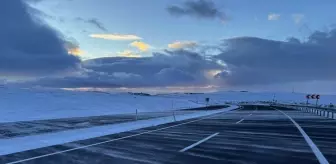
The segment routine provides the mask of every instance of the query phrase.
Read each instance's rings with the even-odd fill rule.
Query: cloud
[[[257,85],[280,84],[296,82],[306,82],[318,80],[323,81],[336,81],[336,76],[334,75],[336,56],[336,48],[334,45],[336,42],[336,29],[326,32],[317,31],[310,35],[308,40],[304,42],[292,37],[289,41],[280,41],[270,40],[252,37],[244,37],[229,39],[224,42],[225,50],[219,55],[215,57],[225,62],[228,66],[230,73],[224,72],[217,75],[219,77],[227,84],[234,86],[237,85]]]
[[[35,17],[35,18],[38,17],[45,19],[55,20],[58,21],[58,18],[52,15],[46,13],[42,11],[35,8],[29,7],[31,8],[27,8],[29,13]]]
[[[302,19],[304,19],[305,16],[302,14],[292,14],[292,18],[295,23],[296,24],[297,24],[301,23]]]
[[[117,53],[119,57],[129,57],[134,58],[141,57],[141,55],[135,53],[135,52],[128,50],[124,50],[126,51],[119,52]]]
[[[130,46],[135,47],[141,51],[147,51],[151,46],[143,42],[139,41],[135,41],[131,43],[130,42]]]
[[[68,49],[68,53],[76,56],[79,56],[85,53],[85,52],[78,47],[76,48]]]
[[[178,49],[189,48],[197,46],[197,42],[191,41],[178,41],[168,44],[168,47],[172,49]]]
[[[102,31],[107,32],[108,32],[107,28],[105,26],[101,21],[96,18],[90,18],[88,19],[80,17],[76,17],[74,20],[86,23],[91,25]]]
[[[217,18],[223,21],[226,21],[227,19],[226,14],[221,11],[217,8],[213,2],[209,0],[198,0],[192,1],[194,0],[190,0],[188,1],[187,1],[183,4],[179,6],[177,5],[172,5],[167,8],[167,10],[171,15],[176,16],[189,16],[204,19],[213,19]]]
[[[225,40],[221,45],[217,45],[219,53],[205,58],[201,52],[194,52],[182,49],[153,53],[153,56],[147,57],[132,58],[126,57],[110,57],[87,60],[82,62],[82,71],[79,76],[70,76],[62,78],[45,78],[29,82],[24,84],[54,87],[67,87],[71,88],[86,87],[109,87],[113,88],[118,87],[138,88],[147,87],[181,87],[194,86],[198,87],[207,86],[217,86],[229,89],[234,88],[255,88],[260,85],[259,89],[275,87],[281,90],[308,83],[311,84],[315,81],[326,82],[336,82],[336,77],[334,74],[336,57],[335,55],[336,49],[334,45],[336,41],[336,30],[332,30],[327,32],[315,31],[305,42],[293,37],[285,41],[270,40],[254,37],[238,37]],[[131,53],[131,51],[126,51],[122,53]]]
[[[138,36],[134,35],[116,34],[90,34],[92,35],[88,35],[93,38],[97,38],[109,40],[119,40],[123,41],[134,40],[142,40],[142,38]]]
[[[213,61],[204,59],[200,54],[193,52],[182,50],[177,51],[167,51],[164,53],[155,53],[150,57],[135,58],[117,57],[110,57],[93,59],[82,62],[82,66],[84,71],[80,73],[80,75],[61,78],[42,78],[35,81],[26,82],[24,84],[29,86],[36,85],[48,87],[74,88],[83,87],[136,87],[153,87],[176,86],[200,86],[207,85],[209,80],[205,73],[215,69],[224,69],[222,65],[220,65]]]
[[[87,22],[90,23],[95,26],[99,29],[106,32],[108,31],[104,26],[99,20],[95,18],[90,18],[92,19],[88,19]]]
[[[115,84],[115,79],[119,79],[112,75],[108,75],[101,73],[93,72],[87,71],[89,72],[83,72],[82,75],[78,76],[61,77],[59,78],[48,77],[40,78],[34,81],[30,81],[16,84],[16,85],[23,86],[39,86],[55,88],[85,88],[90,87],[107,88],[122,87]],[[118,80],[121,81],[123,80]]]
[[[23,0],[24,2],[33,3],[39,3],[45,1],[53,1],[51,0]],[[71,0],[66,0],[69,1],[73,1]]]
[[[44,0],[23,0],[23,2],[34,3],[39,3],[43,1],[46,1]]]
[[[268,15],[268,20],[273,21],[279,20],[281,15],[279,14],[272,13]]]
[[[11,1],[0,1],[0,18],[1,22],[0,29],[0,75],[8,77],[13,76],[36,76],[58,74],[67,72],[71,70],[77,69],[80,62],[79,58],[68,54],[67,50],[64,46],[64,40],[59,33],[52,29],[44,22],[34,16],[34,13],[30,13],[31,6],[20,0]]]
[[[65,48],[67,49],[68,53],[72,55],[79,56],[85,53],[84,51],[80,49],[79,44],[76,40],[72,39],[71,41],[69,40],[65,41]]]
[[[217,52],[210,56],[204,57],[204,52],[209,52],[208,48],[198,52],[199,46],[195,52],[183,49],[176,49],[153,53],[150,57],[131,58],[134,52],[130,51],[119,52],[123,57],[109,57],[80,61],[78,57],[68,54],[68,49],[79,48],[78,43],[74,42],[67,43],[61,34],[49,27],[46,23],[35,17],[27,5],[21,1],[13,1],[0,1],[0,18],[2,22],[0,28],[0,62],[0,73],[1,77],[16,76],[44,76],[33,81],[20,83],[20,85],[35,86],[78,88],[79,87],[133,87],[200,86],[208,86],[235,87],[260,85],[264,86],[307,83],[314,81],[336,81],[335,71],[336,51],[336,28],[329,31],[315,31],[304,41],[291,36],[287,41],[277,40],[271,40],[254,37],[238,37],[225,40],[221,45],[214,46]],[[110,34],[96,34],[98,38],[117,40],[141,40],[139,36],[132,35]],[[68,71],[77,70],[69,76]],[[12,83],[6,79],[6,83]],[[61,74],[62,76],[52,76]]]
[[[158,82],[164,85],[170,86],[172,84],[179,86],[177,85],[185,85],[189,83],[192,84],[197,78],[192,75],[194,74],[191,74],[185,71],[175,68],[164,68],[159,71],[159,72],[155,74],[155,78],[159,81]]]

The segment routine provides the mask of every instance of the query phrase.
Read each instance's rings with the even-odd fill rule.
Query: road
[[[111,135],[44,148],[37,149],[3,156],[0,156],[0,163],[56,164],[86,163],[90,164],[101,163],[132,163],[155,164],[166,163],[173,164],[196,163],[209,163],[213,164],[222,163],[233,163],[244,164],[263,163],[267,164],[272,163],[296,163],[312,164],[319,163],[336,163],[336,121],[300,111],[281,108],[247,106],[242,109],[201,118],[188,120],[117,134]],[[304,136],[299,128],[305,132]],[[295,126],[294,121],[299,127]]]

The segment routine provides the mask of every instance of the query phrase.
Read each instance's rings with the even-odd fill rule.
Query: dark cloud
[[[87,22],[94,25],[95,26],[99,29],[103,31],[107,32],[107,30],[104,26],[98,19],[94,18],[87,20]]]
[[[168,7],[167,10],[171,15],[178,16],[190,16],[198,18],[211,19],[218,18],[222,20],[226,20],[227,18],[225,14],[218,9],[217,8],[213,2],[209,0],[188,0],[190,1],[186,1],[183,5],[173,5]]]
[[[107,75],[108,74],[94,72],[90,71],[92,72],[84,72],[80,75],[64,77],[60,77],[56,78],[50,77],[41,78],[34,81],[30,81],[19,84],[21,86],[38,86],[56,88],[81,88],[92,87],[105,88],[109,88],[122,87],[115,84],[119,79],[120,78]]]
[[[164,68],[155,74],[155,78],[158,79],[161,84],[169,86],[169,85],[173,84],[178,85],[182,85],[191,84],[197,80],[197,77],[190,73],[189,72],[174,68]],[[179,80],[176,80],[177,79]]]
[[[201,73],[206,70],[217,69],[221,69],[221,66],[212,61],[205,60],[201,55],[197,53],[184,50],[180,50],[176,51],[167,51],[164,53],[154,53],[153,57],[139,58],[103,58],[86,61],[83,65],[83,67],[99,72],[107,72],[111,71],[116,72],[124,72],[138,74],[145,77],[150,77],[158,73],[164,69],[169,68],[174,68],[175,71],[180,70],[190,75],[194,75],[198,80],[202,77]],[[177,81],[181,80],[176,78]],[[164,71],[160,73],[164,73]]]
[[[38,85],[50,87],[65,87],[69,88],[78,87],[145,87],[168,86],[179,86],[202,85],[206,85],[210,79],[207,79],[207,72],[214,69],[223,69],[223,66],[220,65],[213,61],[206,60],[197,53],[181,50],[178,51],[167,51],[164,53],[155,53],[153,57],[139,58],[110,57],[106,58],[101,58],[84,61],[82,65],[85,71],[81,72],[80,75],[62,78],[44,78],[33,82],[25,83],[31,85]]]
[[[227,50],[215,57],[224,61],[230,69],[231,73],[221,73],[216,76],[222,78],[227,84],[234,85],[274,84],[278,83],[301,82],[319,80],[331,81],[336,79],[334,71],[336,68],[336,47],[334,46],[336,42],[336,30],[332,30],[329,32],[323,32],[317,31],[312,34],[307,41],[301,42],[295,38],[291,38],[286,41],[277,41],[258,38],[248,37],[235,38],[226,40],[223,45]]]
[[[79,49],[80,47],[78,41],[73,38],[69,38],[69,39],[64,41],[66,42],[63,44],[65,44],[65,48],[68,50],[75,49]]]
[[[78,64],[80,61],[78,58],[68,54],[64,46],[64,42],[60,35],[31,13],[29,13],[30,7],[24,2],[20,0],[6,0],[4,1],[0,1],[0,18],[1,22],[0,27],[0,74],[4,76],[20,76],[41,75],[58,73],[77,68]]]
[[[108,31],[104,25],[103,23],[102,23],[96,18],[85,19],[80,17],[76,17],[75,20],[78,21],[86,23],[91,25],[97,28],[98,29],[102,30],[102,31],[106,32]]]

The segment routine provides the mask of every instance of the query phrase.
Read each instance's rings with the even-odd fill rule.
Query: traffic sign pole
[[[320,98],[320,95],[316,95],[316,108],[318,106],[318,102]]]
[[[306,100],[307,98],[306,105],[308,106],[309,99],[311,98],[311,95],[307,94],[309,95],[306,95]]]

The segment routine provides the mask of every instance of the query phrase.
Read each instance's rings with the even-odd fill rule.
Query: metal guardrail
[[[326,107],[317,106],[309,105],[292,104],[286,104],[276,103],[278,104],[274,104],[278,106],[280,105],[290,107],[297,107],[310,108],[314,108],[318,109],[323,110],[335,111],[336,113],[336,108]]]
[[[111,116],[120,117],[134,117],[134,120],[148,119],[160,117],[164,117],[171,116],[175,118],[175,116],[182,115],[184,115],[194,113],[201,111],[211,111],[229,107],[229,105],[208,105],[208,106],[189,108],[183,107],[165,111],[148,112],[138,111],[140,110],[135,110],[134,113],[120,114],[116,114]]]
[[[287,104],[271,104],[271,106],[276,106],[281,107],[290,108],[298,110],[309,113],[312,113],[316,115],[333,119],[336,119],[336,110],[333,108],[316,107],[312,106],[297,105]]]
[[[334,119],[336,119],[336,108],[329,108],[318,106],[305,105],[295,104],[288,104],[276,103],[268,101],[259,101],[255,102],[255,101],[253,102],[239,102],[235,104],[240,105],[263,105],[279,107],[290,108],[303,111],[304,112],[312,113],[317,115],[320,116],[329,118]]]

